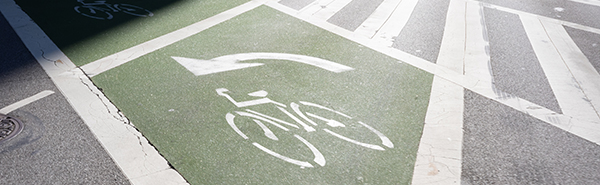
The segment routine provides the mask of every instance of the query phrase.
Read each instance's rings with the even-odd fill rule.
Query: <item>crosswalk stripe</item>
[[[298,14],[301,16],[312,16],[319,11],[334,1],[335,0],[318,0],[314,2],[303,8],[298,11]]]
[[[384,45],[388,47],[392,47],[395,37],[398,36],[407,23],[419,0],[402,0],[386,22],[376,33],[372,38],[376,41],[380,41]]]
[[[414,169],[412,184],[429,184],[433,183],[444,184],[460,184],[461,165],[462,159],[463,123],[464,101],[464,91],[463,87],[436,75],[433,80],[429,103],[426,115],[422,136],[420,142]],[[465,6],[466,2],[463,0],[451,0],[449,6],[446,19],[445,30],[442,40],[440,50],[436,64],[450,69],[456,73],[463,73],[463,61],[465,58],[465,47],[460,47],[466,45],[465,15],[466,11]]]
[[[589,102],[586,101],[587,97],[577,82],[573,80],[573,76],[566,65],[561,56],[556,49],[554,44],[548,37],[547,32],[549,28],[543,26],[538,18],[527,16],[520,16],[520,18],[533,48],[551,87],[564,114],[583,119],[594,121],[598,120],[598,116]]]
[[[402,0],[384,0],[372,14],[355,30],[355,33],[366,36],[368,38],[372,38],[378,30],[382,27],[385,22],[389,20],[389,18],[394,11]]]
[[[318,19],[323,20],[327,20],[332,17],[332,16],[343,8],[351,2],[353,1],[351,0],[335,0],[330,3],[316,12],[313,16]]]
[[[593,109],[587,110],[592,115],[588,115],[593,119],[590,121],[600,121],[600,117],[599,113],[600,107],[600,74],[595,69],[587,58],[568,34],[562,25],[558,24],[541,21],[549,38],[550,38],[554,46],[560,55],[566,68],[568,69],[574,80],[572,82],[577,85],[584,94],[585,98],[584,102],[590,104]],[[585,103],[580,105],[586,105]]]
[[[600,6],[600,1],[596,0],[568,0],[570,1],[584,4],[596,6]]]

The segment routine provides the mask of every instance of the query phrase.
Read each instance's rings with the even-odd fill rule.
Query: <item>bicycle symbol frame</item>
[[[282,112],[298,124],[292,123],[248,109],[241,111],[235,111],[226,113],[225,117],[228,124],[236,133],[246,140],[251,139],[235,124],[236,114],[241,117],[247,117],[252,119],[262,130],[267,138],[275,141],[279,140],[272,130],[267,127],[263,122],[268,123],[286,132],[290,131],[290,127],[297,129],[302,129],[309,133],[319,131],[313,127],[319,125],[313,120],[318,120],[328,126],[333,128],[338,127],[346,127],[346,125],[336,120],[327,118],[308,112],[302,112],[300,109],[301,105],[331,112],[342,117],[352,120],[352,117],[338,111],[313,103],[303,101],[291,102],[290,107],[296,115],[287,110],[287,105],[272,100],[266,97],[268,92],[261,90],[247,94],[253,97],[262,97],[258,99],[240,102],[235,101],[227,92],[230,90],[223,88],[218,88],[216,91],[218,95],[226,98],[236,106],[241,108],[265,104],[274,104],[276,108]],[[337,138],[359,146],[374,150],[383,151],[387,148],[395,147],[389,138],[374,128],[360,121],[356,121],[361,125],[377,136],[381,141],[381,146],[378,144],[372,144],[358,141],[337,133],[327,128],[321,130]],[[262,151],[283,161],[297,165],[303,168],[311,168],[315,167],[310,162],[291,158],[276,152],[256,142],[251,143]],[[326,160],[322,153],[311,143],[299,135],[293,134],[294,137],[302,143],[311,151],[314,157],[312,161],[321,166],[325,166]]]
[[[83,2],[86,0],[79,0],[77,1],[82,4],[79,6],[75,6],[74,9],[77,13],[87,17],[102,20],[109,20],[113,18],[112,12],[116,13],[117,12],[122,12],[131,15],[141,17],[150,17],[154,15],[151,11],[134,5],[126,4],[109,4],[102,0],[96,1],[89,3]]]

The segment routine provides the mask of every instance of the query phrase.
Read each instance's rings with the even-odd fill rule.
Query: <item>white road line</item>
[[[374,36],[372,36],[373,40],[379,42],[379,43],[388,47],[392,47],[395,39],[401,32],[407,23],[419,0],[402,0],[389,18],[381,28],[377,32]]]
[[[394,11],[398,6],[402,0],[384,0],[372,14],[354,31],[355,33],[366,36],[368,38],[372,38],[375,34],[383,25],[389,18]]]
[[[0,0],[0,10],[31,53],[78,114],[132,184],[188,184],[182,176],[169,166],[167,162],[148,142],[118,111],[81,70],[77,70],[75,66],[30,18],[11,0]]]
[[[299,15],[304,16],[312,16],[316,13],[321,10],[328,5],[334,1],[335,0],[318,0],[314,2],[299,10],[298,13]]]
[[[374,43],[369,39],[357,36],[354,33],[329,23],[309,18],[298,16],[295,10],[277,3],[266,2],[266,5],[282,12],[300,19],[333,33],[399,60],[403,62],[440,77],[459,85],[474,92],[536,118],[547,123],[571,133],[596,144],[600,145],[600,123],[581,119],[557,113],[548,109],[521,98],[509,96],[510,97],[499,97],[496,93],[492,93],[478,89],[480,83],[492,84],[489,80],[477,78],[469,75],[465,75],[456,72],[446,67],[437,65],[415,56],[396,49]]]
[[[135,59],[157,50],[189,37],[239,15],[255,8],[263,4],[266,0],[254,0],[223,12],[216,15],[180,29],[156,38],[138,45],[119,52],[85,65],[80,68],[91,77],[121,65]]]
[[[438,76],[434,76],[428,109],[427,110],[423,132],[420,142],[414,169],[412,184],[461,184],[462,151],[464,98],[464,88]],[[438,65],[446,67],[456,73],[463,73],[463,61],[465,57],[465,48],[466,36],[465,8],[466,4],[464,0],[451,0],[449,6],[446,19],[445,30],[442,40],[437,62]]]
[[[584,4],[596,6],[600,6],[600,1],[596,0],[568,0],[570,1]]]
[[[562,57],[556,48],[560,44],[556,44],[548,37],[547,32],[558,32],[561,28],[565,34],[564,36],[569,37],[560,24],[554,27],[544,27],[538,18],[527,16],[520,16],[520,18],[537,57],[559,104],[564,114],[583,119],[594,121],[600,121],[600,119],[594,108],[587,99],[589,99],[583,91],[579,84],[575,79]],[[575,53],[565,53],[567,58],[570,55],[575,55]],[[580,62],[590,63],[587,60],[581,61]],[[595,71],[590,64],[590,69]]]
[[[55,92],[50,90],[46,90],[32,96],[14,103],[5,107],[1,109],[0,110],[0,114],[4,114],[5,115],[15,110],[31,103],[55,93]]]
[[[552,18],[534,14],[517,10],[500,6],[482,2],[471,0],[467,0],[469,1],[482,3],[480,4],[485,7],[502,11],[519,15],[536,17],[542,20],[558,24],[560,24],[574,28],[594,33],[599,34],[600,34],[600,29],[582,25],[580,24],[567,21],[560,20]]]
[[[353,0],[334,0],[334,1],[324,7],[318,11],[314,14],[312,15],[316,18],[325,21],[332,17],[332,16],[343,8],[351,2]]]
[[[585,101],[590,103],[594,110],[587,110],[595,112],[595,116],[589,115],[592,117],[597,119],[590,121],[600,121],[600,75],[591,64],[587,57],[583,53],[571,38],[562,25],[541,21],[549,37],[559,53],[566,66],[575,80],[575,82],[581,89],[585,97]]]

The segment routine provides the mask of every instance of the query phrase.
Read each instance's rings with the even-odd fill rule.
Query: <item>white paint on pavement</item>
[[[598,34],[600,34],[600,29],[587,26],[576,23],[556,19],[543,16],[530,13],[517,10],[509,8],[482,2],[472,0],[468,0],[466,1],[476,2],[480,3],[484,7],[498,10],[522,16],[529,16],[536,17],[541,20],[557,24],[559,24],[586,31]]]
[[[569,37],[562,25],[558,25],[550,23],[546,24],[550,27],[545,27],[538,18],[524,15],[520,16],[523,26],[547,79],[564,114],[586,120],[595,121],[600,121],[597,113],[589,100],[590,99],[583,90],[578,81],[565,63],[567,58],[565,58],[557,51],[557,47],[561,44],[555,43],[548,37],[548,33],[552,32],[554,33],[562,31],[566,35],[559,35],[556,39],[564,36]],[[564,57],[569,57],[569,55],[574,55],[578,54],[584,57],[571,58],[582,60],[580,61],[572,61],[572,63],[588,63],[592,71],[596,72],[584,55],[579,51],[578,53],[571,50],[563,52]]]
[[[427,110],[423,132],[420,142],[414,169],[412,184],[461,184],[462,140],[463,132],[464,90],[461,86],[451,82],[439,76],[434,76],[428,109]],[[451,0],[448,9],[444,34],[442,40],[437,62],[438,66],[444,66],[457,73],[463,73],[463,61],[465,58],[465,46],[466,38],[466,25],[470,26],[465,20],[465,8],[466,4],[464,0]]]
[[[0,0],[0,10],[31,53],[81,118],[132,184],[187,184],[186,180],[178,173],[169,166],[167,162],[127,120],[90,80],[84,73],[75,66],[45,34],[12,0]]]
[[[50,90],[46,90],[32,96],[14,103],[7,106],[1,109],[0,110],[0,114],[4,114],[5,115],[13,111],[31,103],[41,99],[55,93],[55,92]]]
[[[261,63],[238,63],[244,61],[261,59],[270,60],[276,60],[291,61],[306,64],[336,73],[353,70],[353,68],[327,60],[315,57],[301,55],[282,53],[241,53],[222,56],[208,60],[204,60],[179,57],[171,57],[197,76],[211,74],[228,71],[252,67],[265,65]]]
[[[598,0],[569,0],[569,1],[585,4],[595,6],[600,6],[600,1]]]
[[[386,22],[377,32],[372,38],[374,41],[389,47],[392,47],[396,37],[400,34],[403,28],[404,28],[412,14],[419,0],[402,0]]]
[[[600,74],[595,69],[588,59],[579,48],[566,31],[562,25],[544,21],[541,22],[545,28],[549,38],[551,39],[564,62],[568,68],[574,79],[584,93],[586,99],[591,105],[593,107],[597,117],[596,121],[600,123]]]
[[[509,96],[512,98],[499,97],[494,93],[478,89],[479,84],[492,84],[492,82],[486,79],[479,79],[475,77],[456,72],[446,67],[437,65],[423,59],[399,50],[371,42],[371,40],[363,37],[358,36],[354,33],[326,22],[310,18],[298,16],[295,10],[277,3],[267,2],[266,5],[287,14],[295,17],[350,40],[358,43],[394,58],[400,60],[399,62],[408,64],[435,75],[461,86],[474,92],[536,118],[587,140],[600,145],[600,131],[599,122],[584,120],[566,115],[560,114],[521,98]],[[574,23],[558,21],[565,25],[573,27]],[[487,8],[489,4],[481,3]],[[586,27],[579,25],[581,27],[586,28]],[[589,29],[594,31],[594,28]]]
[[[298,14],[304,16],[312,16],[316,13],[321,10],[328,5],[334,1],[335,0],[317,0],[312,3],[306,6],[298,11]]]
[[[402,0],[384,0],[372,14],[354,31],[355,33],[366,36],[368,38],[372,38],[377,31],[388,21],[391,15],[398,7],[398,6]]]
[[[253,9],[263,4],[266,0],[253,0],[246,3],[213,16],[188,26],[164,35],[138,45],[119,52],[80,67],[84,72],[91,77],[138,58],[152,52],[189,37],[209,28]]]
[[[334,1],[330,3],[323,7],[314,14],[312,15],[316,18],[322,20],[327,20],[333,16],[336,13],[349,4],[353,0],[334,0]]]

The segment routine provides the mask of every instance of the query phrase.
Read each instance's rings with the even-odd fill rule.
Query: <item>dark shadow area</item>
[[[153,12],[173,4],[181,0],[155,0],[151,1],[139,0],[111,0],[105,1],[83,0],[62,0],[58,1],[38,0],[16,0],[16,2],[43,30],[54,42],[60,48],[64,48],[74,43],[91,37],[136,19],[152,18],[153,15],[145,11]]]

